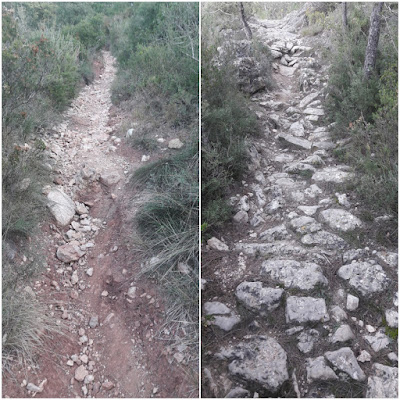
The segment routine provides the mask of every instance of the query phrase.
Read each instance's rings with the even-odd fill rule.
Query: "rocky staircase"
[[[269,45],[274,58],[277,88],[270,93],[258,92],[252,96],[252,105],[264,127],[263,137],[250,144],[251,174],[242,184],[241,192],[229,199],[237,211],[233,218],[241,236],[225,234],[223,240],[211,238],[203,252],[216,251],[236,258],[236,263],[215,267],[214,276],[203,279],[203,330],[213,330],[220,343],[203,356],[203,395],[225,397],[397,397],[397,345],[395,336],[390,334],[398,327],[397,270],[397,254],[373,243],[364,249],[356,246],[358,233],[367,227],[360,218],[352,197],[342,191],[353,175],[348,166],[336,164],[331,152],[337,145],[330,136],[330,126],[324,124],[324,88],[328,79],[326,67],[322,67],[311,47],[304,44],[305,39],[289,29],[288,18],[281,21],[252,21],[251,26],[255,37]],[[207,286],[211,280],[218,280],[221,293],[208,293]]]

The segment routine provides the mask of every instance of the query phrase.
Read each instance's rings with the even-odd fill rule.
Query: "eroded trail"
[[[111,86],[115,73],[114,58],[107,52],[103,52],[104,65],[96,81],[83,89],[64,116],[63,121],[50,132],[45,139],[56,171],[55,186],[46,188],[51,210],[58,224],[43,223],[44,239],[48,251],[46,272],[33,288],[35,295],[48,304],[50,314],[63,328],[63,335],[45,338],[45,347],[38,360],[38,369],[18,372],[16,382],[4,381],[3,393],[11,397],[23,397],[35,395],[39,397],[167,397],[184,396],[186,388],[181,371],[173,365],[165,344],[153,340],[158,327],[164,320],[164,307],[156,287],[147,281],[134,279],[141,267],[132,250],[130,221],[136,210],[135,206],[138,196],[128,184],[131,173],[140,165],[140,156],[121,138],[117,137],[120,120],[111,104]],[[37,385],[46,379],[43,392],[28,391],[26,383]]]
[[[361,220],[354,194],[344,191],[353,174],[346,165],[338,165],[331,152],[336,146],[324,121],[323,101],[328,69],[322,65],[317,51],[298,34],[289,17],[281,21],[253,21],[251,27],[255,36],[270,47],[273,52],[276,87],[273,91],[252,96],[253,107],[264,128],[263,138],[253,141],[249,149],[251,159],[250,172],[237,192],[230,199],[236,210],[233,223],[217,238],[211,239],[203,252],[203,277],[207,281],[203,293],[203,313],[207,327],[203,329],[203,396],[219,397],[397,397],[397,344],[388,334],[387,327],[397,328],[397,249],[388,250],[368,240],[367,247],[359,248],[357,235],[368,227],[368,222]]]

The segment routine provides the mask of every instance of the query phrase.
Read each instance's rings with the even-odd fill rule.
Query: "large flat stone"
[[[361,220],[349,212],[345,210],[339,209],[328,209],[321,212],[319,216],[321,222],[328,224],[330,228],[341,231],[345,232],[352,231],[363,226]]]
[[[307,262],[299,262],[294,260],[281,259],[269,260],[263,262],[260,273],[264,275],[266,274],[270,275],[272,279],[276,280],[284,284],[285,288],[298,288],[304,290],[312,290],[317,284],[326,285],[328,284],[327,278],[323,275],[321,267],[315,263]]]
[[[325,300],[320,298],[304,297],[291,296],[287,298],[286,309],[286,322],[289,323],[298,322],[296,323],[317,322],[325,322],[329,320],[329,316],[326,307]]]
[[[280,133],[277,137],[279,140],[283,145],[301,149],[310,150],[311,148],[311,144],[308,140],[299,138],[288,134]]]
[[[317,171],[312,177],[313,180],[317,182],[324,182],[341,183],[355,176],[351,173],[339,167],[326,167],[320,171]]]
[[[236,289],[236,296],[239,301],[248,309],[255,312],[259,312],[261,315],[265,315],[269,312],[279,307],[281,299],[285,290],[267,287],[263,287],[262,282],[241,282]]]
[[[323,230],[313,233],[309,233],[305,235],[301,238],[301,242],[305,245],[312,246],[320,246],[330,250],[343,249],[348,246],[344,240],[338,236],[332,233]]]
[[[349,284],[363,295],[365,296],[369,296],[375,293],[383,292],[387,287],[389,283],[389,280],[382,267],[373,261],[364,261],[356,262],[354,261],[350,264],[344,265],[338,270],[338,274],[342,279],[347,280]]]
[[[287,367],[287,356],[285,351],[275,339],[265,336],[255,336],[247,338],[248,342],[243,342],[236,346],[230,351],[229,358],[234,360],[228,366],[230,374],[251,385],[255,385],[273,394],[278,392],[281,387],[289,378]]]
[[[316,93],[311,93],[305,97],[300,101],[299,106],[300,108],[304,108],[306,106],[319,96],[319,92],[314,92]]]

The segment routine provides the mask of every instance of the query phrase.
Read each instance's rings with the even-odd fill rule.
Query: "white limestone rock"
[[[250,385],[254,385],[272,393],[277,393],[281,387],[289,378],[287,362],[287,355],[285,351],[275,339],[267,336],[251,336],[246,338],[247,340],[235,346],[229,351],[227,358],[232,360],[229,365],[228,368],[231,375]]]
[[[337,306],[333,306],[330,310],[330,315],[335,321],[340,322],[348,318],[346,313],[341,307]]]
[[[325,381],[338,380],[338,378],[334,371],[327,365],[324,357],[322,356],[313,359],[311,358],[307,359],[307,383],[311,383],[315,381]]]
[[[318,339],[319,337],[319,333],[318,331],[314,329],[310,329],[309,331],[305,331],[300,334],[297,338],[299,341],[297,345],[297,348],[303,353],[308,353],[313,350],[314,344]]]
[[[79,260],[85,253],[85,252],[80,249],[79,242],[72,241],[72,242],[66,244],[58,247],[57,250],[56,254],[58,259],[66,263]]]
[[[325,167],[323,170],[315,172],[311,179],[317,182],[326,182],[341,183],[353,177],[353,174],[347,171],[342,167],[336,166],[338,167]]]
[[[280,133],[277,137],[282,144],[286,146],[293,147],[297,149],[311,150],[311,144],[308,140],[299,138],[288,134]]]
[[[212,249],[220,251],[229,251],[229,247],[224,243],[220,240],[215,237],[213,237],[207,241],[208,246]]]
[[[264,275],[269,274],[271,278],[284,284],[285,288],[298,288],[302,290],[311,290],[317,285],[327,285],[328,281],[323,274],[320,266],[311,262],[300,262],[288,259],[272,259],[263,262],[261,269],[261,274]]]
[[[315,214],[320,206],[298,206],[297,208],[302,211],[302,212],[308,216],[311,216]]]
[[[386,366],[378,363],[374,363],[373,366],[372,375],[368,379],[368,387],[366,395],[366,398],[398,398],[398,368]]]
[[[289,234],[284,224],[283,224],[276,226],[267,230],[259,234],[260,239],[267,242],[272,242],[276,240],[284,240]]]
[[[341,342],[340,343],[355,339],[355,336],[351,329],[349,325],[345,324],[343,325],[342,325],[337,329],[333,335],[330,340],[333,343]]]
[[[375,335],[376,336],[369,335],[365,335],[364,338],[370,345],[372,349],[376,352],[378,352],[388,347],[390,343],[390,341],[389,337],[385,335],[382,331],[378,331]]]
[[[304,297],[291,296],[287,298],[286,307],[286,322],[289,323],[325,322],[329,320],[329,316],[326,307],[325,300],[320,298]]]
[[[284,293],[283,289],[278,289],[267,287],[263,287],[262,282],[241,282],[236,289],[236,296],[239,301],[244,304],[245,307],[252,311],[258,312],[262,315],[267,315],[269,312],[278,308],[280,304],[281,299]]]
[[[315,220],[314,218],[307,216],[303,216],[296,218],[292,219],[289,223],[290,228],[291,228],[297,232],[304,235],[308,233],[313,233],[318,231],[322,229],[322,225]]]
[[[340,370],[346,373],[353,379],[360,382],[365,380],[366,376],[360,367],[352,350],[348,347],[344,347],[336,351],[328,352],[324,354],[325,358],[333,365]]]
[[[347,247],[347,243],[339,236],[329,232],[322,230],[314,233],[309,233],[305,235],[301,238],[301,242],[305,245],[312,246],[319,246],[327,248],[329,250],[334,250],[343,249]]]
[[[356,217],[349,212],[345,210],[339,209],[328,209],[320,212],[320,218],[321,222],[328,224],[331,229],[347,232],[355,230],[357,228],[361,228],[363,224],[360,219]]]
[[[240,321],[240,317],[236,314],[228,307],[222,303],[218,302],[206,302],[203,307],[205,316],[209,316],[213,317],[210,320],[211,325],[214,325],[225,331],[229,331],[233,329]]]
[[[398,328],[398,311],[394,309],[390,309],[385,311],[385,315],[386,321],[388,326],[392,328]]]
[[[350,294],[348,294],[347,297],[346,305],[346,309],[350,311],[354,311],[358,308],[359,304],[359,298]]]
[[[347,280],[350,286],[354,288],[364,296],[369,296],[375,293],[379,293],[385,290],[389,284],[389,280],[381,266],[372,261],[357,262],[353,261],[351,264],[343,265],[338,271],[338,276],[345,280]]]
[[[59,225],[64,226],[68,225],[72,220],[75,214],[75,205],[72,199],[59,189],[52,189],[47,196],[47,205]]]

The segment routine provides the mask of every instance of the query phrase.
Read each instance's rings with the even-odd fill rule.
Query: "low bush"
[[[233,75],[229,69],[220,69],[213,65],[211,52],[203,51],[202,86],[202,221],[209,228],[214,228],[222,225],[231,216],[231,209],[224,199],[228,189],[234,181],[240,180],[247,167],[248,155],[246,144],[246,138],[259,134],[259,127],[255,115],[249,110],[246,97],[240,92],[234,82]]]
[[[353,5],[349,12],[349,29],[345,34],[341,28],[337,30],[330,60],[331,66],[327,100],[325,106],[331,121],[335,123],[333,131],[337,138],[351,138],[350,144],[336,151],[336,155],[340,160],[353,166],[357,174],[353,185],[362,203],[360,208],[372,213],[371,218],[385,214],[391,215],[391,219],[384,225],[376,224],[375,238],[384,244],[397,243],[398,195],[398,119],[397,58],[393,50],[393,43],[390,31],[397,28],[397,22],[385,15],[391,9],[384,9],[382,26],[376,67],[373,76],[367,82],[363,77],[363,68],[369,22],[369,9]]]
[[[194,3],[171,4],[167,3],[139,3],[134,5],[135,12],[123,18],[117,17],[111,27],[111,48],[120,65],[113,88],[113,102],[117,104],[140,95],[145,103],[150,103],[155,97],[159,98],[155,111],[162,113],[170,125],[175,127],[190,125],[193,118],[198,111],[198,5]]]
[[[136,227],[139,237],[141,250],[148,261],[144,264],[143,272],[157,279],[164,289],[168,302],[168,315],[173,315],[174,319],[167,317],[168,324],[181,326],[188,333],[183,340],[192,346],[195,353],[197,348],[198,326],[198,284],[199,252],[198,245],[199,241],[198,230],[199,207],[198,186],[198,147],[196,141],[175,155],[145,166],[136,171],[132,183],[146,188],[147,192],[151,193],[151,200],[146,201],[140,208],[135,217]]]

